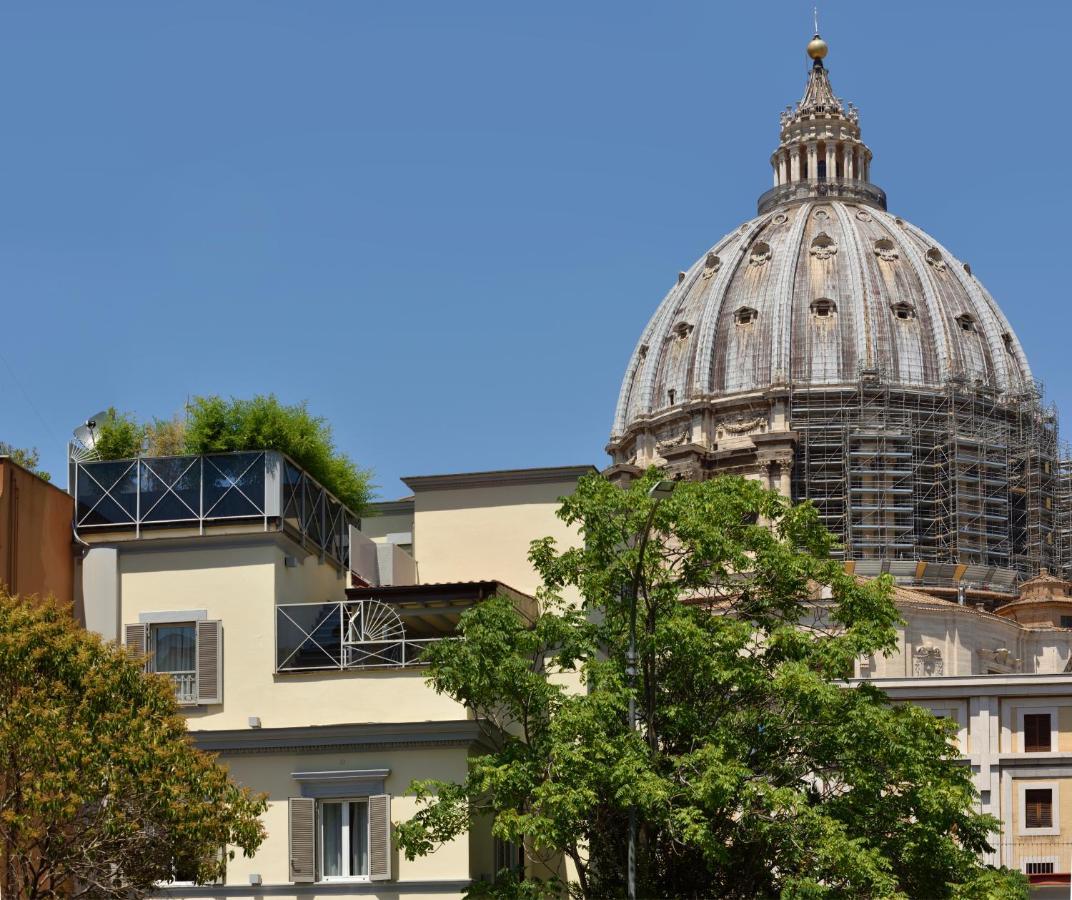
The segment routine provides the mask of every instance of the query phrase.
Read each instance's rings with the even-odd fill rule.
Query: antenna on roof
[[[76,462],[84,462],[99,459],[99,454],[96,448],[99,426],[109,415],[107,409],[91,415],[85,422],[74,429],[73,434],[73,440],[69,442],[69,458]]]

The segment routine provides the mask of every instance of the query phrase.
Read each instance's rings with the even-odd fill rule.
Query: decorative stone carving
[[[937,248],[932,247],[925,253],[925,261],[937,271],[941,272],[946,269],[946,263],[940,252]]]
[[[777,226],[785,224],[788,220],[789,217],[784,213],[779,213],[772,217],[771,221],[773,225]]]
[[[939,676],[944,674],[944,665],[941,650],[936,647],[918,647],[913,657],[913,676]]]
[[[1008,673],[1021,671],[1022,659],[1013,657],[1006,647],[992,649],[980,648],[977,652],[980,659],[988,670],[992,672],[1004,672]]]
[[[674,327],[673,331],[677,338],[682,340],[686,339],[693,329],[695,327],[690,323],[682,321],[677,323]]]
[[[821,207],[814,211],[814,218],[818,220],[824,220],[830,218],[830,213],[828,209],[824,207]]]
[[[892,262],[899,259],[899,253],[891,240],[887,238],[883,238],[876,241],[874,245],[874,253],[880,259],[887,262]]]
[[[859,221],[868,222],[872,221],[872,217],[870,213],[865,210],[861,209],[856,213],[856,217]]]
[[[706,257],[702,274],[702,278],[706,280],[709,279],[721,269],[721,259],[713,252],[709,252]]]
[[[656,450],[661,453],[665,451],[691,442],[691,428],[686,426],[680,436],[657,442]]]
[[[771,258],[772,252],[770,246],[764,242],[757,242],[752,248],[749,259],[749,266],[759,267],[767,263]]]
[[[809,251],[810,255],[818,259],[823,260],[829,259],[838,252],[838,245],[828,234],[822,232],[812,240]]]
[[[723,419],[718,422],[718,427],[732,434],[742,434],[754,431],[766,425],[768,419],[764,416],[758,416],[751,419],[746,419],[739,417],[733,419],[727,418]]]

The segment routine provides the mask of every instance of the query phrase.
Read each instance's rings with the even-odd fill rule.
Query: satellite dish
[[[85,422],[74,429],[73,438],[69,445],[69,454],[71,459],[77,462],[84,462],[99,459],[99,454],[95,449],[97,441],[99,424],[109,417],[109,413],[106,409],[91,415]]]

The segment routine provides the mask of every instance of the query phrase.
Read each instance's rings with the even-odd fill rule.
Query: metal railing
[[[177,702],[181,704],[197,703],[197,671],[183,671],[162,673],[170,677],[174,685]]]
[[[287,672],[332,669],[405,668],[424,664],[423,653],[432,644],[445,638],[409,638],[399,615],[387,605],[373,601],[345,600],[340,602],[283,604],[276,606],[276,671]]]
[[[350,524],[357,525],[357,516],[287,456],[275,451],[252,451],[194,456],[142,457],[134,459],[72,462],[71,483],[76,508],[75,523],[78,531],[133,530],[138,537],[144,529],[184,524],[197,527],[201,535],[209,525],[231,522],[263,522],[263,529],[287,530],[300,541],[341,566],[347,564]]]
[[[820,178],[815,180],[804,179],[774,187],[761,195],[757,203],[758,214],[762,214],[780,205],[797,200],[814,199],[851,199],[879,207],[883,210],[887,209],[886,195],[883,190],[870,182],[854,179],[834,179]]]

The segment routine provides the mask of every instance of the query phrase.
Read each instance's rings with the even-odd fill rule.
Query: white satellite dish
[[[84,462],[99,459],[99,454],[95,448],[99,431],[98,426],[110,415],[106,409],[89,417],[85,422],[74,429],[73,439],[69,444],[69,454],[71,459],[77,462]]]

